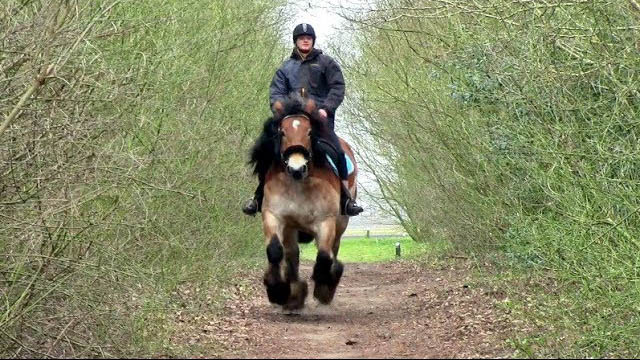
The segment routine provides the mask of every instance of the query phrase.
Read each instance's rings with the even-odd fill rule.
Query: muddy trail
[[[505,340],[510,334],[509,322],[495,306],[503,300],[500,293],[469,285],[468,270],[463,266],[448,266],[437,269],[423,267],[406,261],[374,264],[356,263],[345,264],[345,272],[332,304],[328,306],[319,305],[311,295],[307,299],[307,307],[297,314],[282,311],[269,303],[262,285],[260,273],[250,274],[253,278],[249,286],[232,292],[226,305],[223,317],[200,324],[196,321],[185,333],[199,332],[197,336],[190,336],[190,342],[202,349],[202,356],[229,358],[394,358],[511,357],[513,352],[506,347]],[[309,279],[312,263],[304,263],[301,267],[301,279]],[[310,292],[314,282],[309,280]]]

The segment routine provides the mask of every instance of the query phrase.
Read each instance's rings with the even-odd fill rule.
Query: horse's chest
[[[307,181],[290,183],[279,191],[267,191],[265,200],[265,204],[277,217],[295,219],[301,222],[310,222],[318,218],[335,215],[339,207],[338,203],[339,198],[333,189],[324,189],[316,184],[313,179],[307,179]]]
[[[276,196],[273,206],[276,213],[282,216],[303,216],[314,217],[326,212],[326,206],[315,197],[307,195],[302,195],[293,191],[288,191],[281,196]]]
[[[312,217],[319,215],[319,212],[324,212],[325,208],[318,208],[312,199],[308,197],[298,196],[293,196],[295,197],[283,198],[282,205],[279,210],[282,215],[289,216],[297,216],[304,215]]]

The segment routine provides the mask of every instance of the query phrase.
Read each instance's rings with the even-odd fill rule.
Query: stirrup
[[[255,215],[258,211],[258,203],[256,199],[252,198],[243,206],[242,210],[244,214],[251,216],[255,216]]]

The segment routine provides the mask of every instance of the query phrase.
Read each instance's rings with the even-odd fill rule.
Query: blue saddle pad
[[[350,157],[345,154],[344,155],[346,162],[347,171],[348,175],[352,174],[354,170],[354,166],[350,158]],[[334,172],[337,176],[339,176],[337,168],[330,156],[327,153],[326,157],[329,163],[332,167]]]

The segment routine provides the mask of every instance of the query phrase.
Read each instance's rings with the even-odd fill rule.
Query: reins
[[[311,121],[310,117],[306,114],[302,113],[304,114],[294,114],[285,116],[281,121],[283,121],[288,118],[295,117],[302,117],[306,118],[310,123]]]

